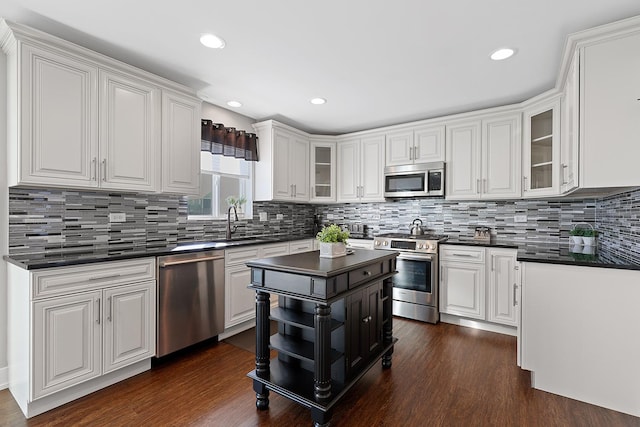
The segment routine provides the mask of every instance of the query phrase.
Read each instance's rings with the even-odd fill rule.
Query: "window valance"
[[[233,127],[226,127],[220,123],[215,123],[211,120],[206,119],[202,119],[201,144],[201,151],[208,151],[214,154],[240,158],[249,161],[258,161],[257,143],[258,139],[257,135],[253,133],[248,133],[243,130],[238,130]]]

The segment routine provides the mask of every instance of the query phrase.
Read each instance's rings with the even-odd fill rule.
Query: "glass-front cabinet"
[[[560,98],[556,96],[550,100],[535,104],[525,110],[525,121],[523,171],[523,189],[525,197],[533,197],[553,195],[558,195],[560,190],[560,128],[559,124]]]
[[[332,202],[336,202],[336,142],[328,139],[320,139],[312,138],[310,142],[310,167],[310,172],[311,194],[310,201],[318,203]]]

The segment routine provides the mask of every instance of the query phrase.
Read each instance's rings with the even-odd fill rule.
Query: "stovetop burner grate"
[[[442,241],[447,239],[448,235],[434,234],[413,235],[405,233],[383,233],[385,234],[380,234],[375,237],[380,237],[392,239],[405,239],[426,240],[431,240]]]

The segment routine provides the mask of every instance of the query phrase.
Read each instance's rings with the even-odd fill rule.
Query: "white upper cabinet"
[[[256,162],[255,169],[255,200],[266,201],[294,201],[305,202],[309,201],[309,140],[306,134],[274,121],[270,120],[253,125],[259,137],[259,147],[260,161]]]
[[[566,193],[574,189],[579,185],[578,174],[579,146],[579,54],[575,53],[565,82],[563,96],[561,104],[561,117],[560,162],[561,166],[560,175],[560,193]]]
[[[200,151],[201,129],[201,103],[198,99],[172,91],[164,90],[162,96],[162,191],[187,195],[192,194],[198,194],[200,182]]]
[[[371,202],[384,200],[384,179],[385,135],[371,135],[366,137],[343,140],[337,143],[338,187],[337,202]]]
[[[523,160],[523,188],[525,197],[553,196],[559,194],[561,169],[560,160],[560,100],[559,96],[555,96],[551,99],[528,107],[525,111],[524,151]]]
[[[579,177],[580,187],[593,188],[629,186],[640,186],[640,173],[638,173],[638,160],[640,156],[640,145],[637,140],[640,133],[640,54],[640,32],[634,33],[598,41],[581,48],[580,79],[580,169]]]
[[[98,160],[100,165],[100,184],[101,188],[145,191],[150,192],[155,191],[160,171],[160,122],[161,104],[160,89],[149,82],[138,78],[101,70],[99,75],[100,85],[100,156]]]
[[[521,197],[521,147],[522,143],[521,130],[521,113],[507,115],[488,118],[482,121],[483,134],[482,139],[482,198],[504,199]]]
[[[187,194],[196,192],[193,185],[183,185],[184,181],[194,181],[193,169],[177,172],[176,168],[190,167],[199,149],[199,131],[194,126],[194,115],[199,113],[199,103],[190,89],[65,41],[20,25],[0,21],[0,40],[7,57],[8,96],[10,104],[18,107],[8,109],[8,182],[10,186],[27,185],[48,187],[101,189],[144,192],[170,191]],[[177,111],[177,92],[189,100],[191,111]],[[162,149],[175,156],[174,165],[162,168]],[[164,90],[168,95],[168,111],[161,116],[161,96]],[[162,173],[171,174],[163,180],[170,185],[162,185]]]
[[[426,163],[431,162],[444,161],[445,125],[425,125],[406,130],[388,133],[386,137],[386,166],[404,165],[418,163]]]
[[[519,113],[489,115],[479,120],[460,121],[447,126],[446,149],[446,197],[453,200],[494,199],[518,198],[521,194],[520,186],[521,166],[521,119]]]
[[[453,125],[447,126],[446,171],[446,197],[450,199],[475,199],[480,197],[481,191],[480,187],[481,165],[481,148],[480,139],[481,121],[472,121]]]
[[[98,155],[97,89],[98,67],[77,57],[47,50],[39,47],[21,44],[18,55],[8,55],[9,93],[15,105],[19,105],[19,112],[9,110],[10,143],[14,143],[8,151],[13,154],[9,162],[9,185],[26,184],[47,184],[53,186],[78,187],[97,187],[97,166],[94,160]],[[21,144],[14,144],[19,139]]]
[[[327,140],[320,138],[311,138],[310,143],[310,202],[317,203],[328,203],[336,201],[336,142],[332,140]]]

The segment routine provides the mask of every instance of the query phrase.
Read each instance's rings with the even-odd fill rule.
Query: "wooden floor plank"
[[[639,418],[536,390],[531,388],[529,374],[516,366],[516,339],[512,337],[446,324],[434,325],[394,318],[394,335],[399,338],[393,357],[393,368],[384,371],[379,364],[367,373],[336,408],[333,417],[333,426],[495,426],[640,426]],[[257,411],[251,381],[245,376],[254,366],[254,354],[223,341],[168,357],[155,364],[152,370],[31,419],[25,419],[7,389],[0,392],[0,425],[13,427],[58,426],[300,426],[312,425],[309,410],[271,392],[269,411]]]

